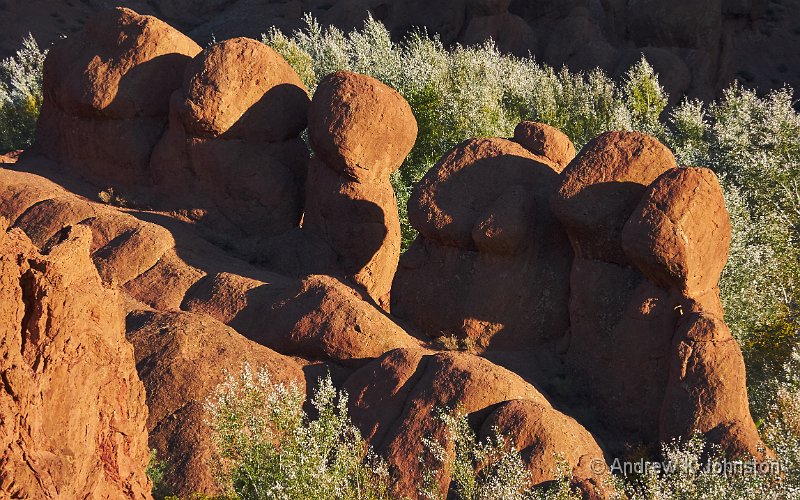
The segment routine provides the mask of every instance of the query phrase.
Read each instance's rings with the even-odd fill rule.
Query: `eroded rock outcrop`
[[[3,361],[0,370],[0,491],[12,498],[150,498],[150,484],[144,472],[149,458],[147,439],[145,393],[134,366],[133,350],[124,337],[124,313],[118,292],[103,287],[89,256],[91,233],[87,228],[75,228],[64,231],[45,256],[41,254],[20,229],[7,230],[7,222],[0,217],[0,307],[3,319],[0,329],[0,357]]]
[[[437,478],[441,491],[447,492],[450,470],[443,470],[425,447],[425,439],[435,439],[445,444],[446,453],[452,457],[454,451],[445,426],[436,416],[437,411],[443,409],[457,410],[467,415],[471,425],[478,428],[500,424],[498,430],[525,448],[525,462],[532,471],[537,484],[555,479],[558,456],[550,451],[570,449],[564,458],[575,475],[576,484],[597,485],[599,489],[587,488],[586,495],[611,491],[602,476],[591,471],[586,465],[593,460],[602,460],[602,452],[593,437],[578,423],[554,409],[540,392],[517,375],[478,356],[456,352],[429,354],[418,350],[399,349],[390,352],[354,373],[345,383],[345,388],[351,396],[353,420],[377,451],[385,456],[398,480],[393,489],[399,495],[415,496],[425,469],[440,471]]]
[[[197,492],[220,493],[212,468],[213,442],[205,423],[206,414],[204,406],[219,384],[224,381],[228,374],[237,375],[246,364],[253,369],[267,369],[275,383],[294,384],[303,390],[305,382],[301,366],[295,361],[246,339],[232,329],[206,315],[183,312],[164,312],[140,310],[131,312],[127,318],[128,336],[135,349],[137,370],[147,390],[148,424],[151,446],[162,452],[162,457],[168,464],[164,480],[177,495],[189,496]]]
[[[274,236],[297,226],[302,213],[303,187],[308,152],[299,136],[306,126],[309,98],[305,87],[295,72],[281,56],[261,42],[246,38],[236,38],[208,46],[188,64],[180,87],[171,96],[169,128],[153,152],[150,164],[153,180],[159,190],[155,206],[180,211],[186,218],[200,220],[218,235],[223,234],[232,246],[248,248],[241,240]]]
[[[161,136],[168,115],[170,94],[179,87],[187,64],[201,49],[195,42],[165,23],[151,16],[142,16],[129,9],[119,8],[102,12],[92,17],[81,32],[57,42],[47,56],[44,73],[44,100],[36,134],[36,147],[71,171],[101,185],[101,189],[107,187],[126,188],[149,183],[149,163],[151,151]]]
[[[419,232],[418,238],[402,257],[393,288],[393,311],[421,326],[431,337],[452,336],[471,339],[482,349],[532,349],[562,336],[569,326],[567,307],[569,290],[567,280],[571,258],[568,240],[549,207],[548,200],[557,187],[560,170],[574,157],[574,146],[563,133],[543,124],[522,123],[514,134],[518,142],[504,139],[472,139],[457,146],[449,152],[428,172],[414,189],[408,205],[409,221]]]
[[[309,116],[309,141],[316,157],[310,161],[306,192],[306,206],[304,228],[317,234],[332,248],[345,275],[366,290],[367,294],[385,309],[389,310],[389,293],[400,253],[400,227],[395,196],[389,177],[401,164],[413,146],[417,136],[417,125],[409,105],[396,91],[371,77],[338,71],[321,81],[314,96]]]
[[[396,472],[396,492],[414,496],[423,471],[424,437],[446,441],[446,428],[433,414],[441,407],[461,408],[478,434],[487,437],[495,428],[518,444],[536,483],[553,480],[559,455],[567,461],[575,483],[589,497],[609,494],[606,475],[595,466],[607,451],[616,456],[629,444],[654,448],[659,441],[699,431],[731,453],[766,456],[748,410],[742,354],[724,323],[717,282],[727,257],[731,229],[718,181],[708,169],[677,167],[672,153],[654,138],[635,132],[610,132],[595,138],[578,153],[566,135],[547,125],[523,121],[510,139],[476,137],[454,147],[427,173],[412,193],[407,212],[420,236],[398,262],[400,243],[398,214],[389,178],[412,148],[418,131],[411,109],[399,94],[371,77],[341,71],[322,79],[312,100],[287,62],[266,46],[249,38],[228,40],[200,50],[167,25],[121,8],[91,21],[85,32],[58,46],[47,63],[48,102],[40,121],[38,148],[0,169],[0,213],[14,229],[0,232],[0,259],[6,340],[0,406],[21,418],[0,427],[0,486],[31,496],[147,496],[145,432],[169,467],[168,480],[178,493],[216,492],[207,462],[212,446],[203,423],[203,403],[228,370],[266,367],[278,381],[303,383],[310,373],[330,368],[350,393],[353,419]],[[436,351],[431,340],[445,336],[467,341],[481,355]],[[101,187],[118,186],[144,204],[106,196],[104,204],[91,201]],[[72,451],[87,424],[97,449]],[[482,3],[486,16],[502,15],[504,4]],[[121,337],[124,313],[139,376],[134,373],[131,346]],[[307,123],[313,159],[298,138]],[[48,457],[70,454],[78,458],[65,465]],[[47,419],[42,405],[64,410]],[[80,56],[72,66],[64,62],[72,51]],[[446,490],[450,470],[437,477]]]

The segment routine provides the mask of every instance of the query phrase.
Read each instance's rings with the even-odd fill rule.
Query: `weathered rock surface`
[[[535,447],[545,444],[531,427],[558,428],[544,439],[558,440],[558,446],[574,449],[565,459],[576,473],[586,472],[577,465],[583,461],[602,458],[602,452],[590,434],[578,424],[554,409],[536,389],[517,375],[478,356],[456,352],[429,354],[419,350],[399,349],[390,352],[354,373],[344,384],[350,395],[353,419],[378,452],[386,456],[391,469],[399,476],[394,491],[400,495],[415,495],[424,467],[442,468],[425,450],[424,439],[433,437],[446,444],[447,453],[453,455],[452,443],[447,442],[448,432],[443,422],[436,418],[436,411],[441,408],[458,409],[465,414],[476,428],[512,417],[514,400],[520,400],[525,409],[521,418],[529,418],[528,425],[501,427],[501,432],[518,442]],[[538,483],[550,479],[555,458],[546,452],[526,454],[526,460]],[[450,470],[437,477],[442,491],[447,491]],[[541,408],[539,416],[530,411],[532,407]],[[492,409],[499,404],[501,408],[493,413]]]
[[[302,190],[308,153],[298,136],[305,127],[309,100],[306,89],[295,72],[282,57],[261,42],[245,38],[236,38],[208,46],[187,66],[182,85],[171,97],[169,127],[153,152],[150,164],[152,175],[160,193],[156,206],[171,210],[177,210],[201,221],[217,234],[221,233],[237,246],[247,248],[239,240],[250,238],[268,238],[298,226],[302,211]]]
[[[144,472],[149,457],[146,422],[148,416],[144,390],[135,370],[132,347],[125,340],[124,313],[118,292],[103,287],[89,256],[91,233],[87,228],[76,228],[63,232],[45,256],[41,254],[20,229],[8,231],[6,220],[0,217],[0,310],[3,320],[0,330],[1,385],[0,392],[0,491],[12,498],[150,498],[150,484]]]
[[[392,290],[392,312],[416,323],[432,337],[451,336],[470,339],[483,349],[532,349],[563,334],[568,327],[567,298],[569,293],[567,277],[572,256],[566,236],[551,212],[548,201],[558,182],[559,162],[569,161],[571,143],[561,134],[535,124],[522,124],[517,130],[528,149],[519,143],[504,139],[473,139],[456,146],[431,169],[414,189],[408,205],[409,221],[419,232],[418,238],[402,257]]]
[[[161,135],[167,119],[170,93],[180,86],[185,67],[200,48],[195,42],[162,21],[150,16],[142,16],[129,9],[119,8],[102,12],[92,17],[82,31],[55,44],[47,57],[44,74],[44,102],[37,128],[35,147],[76,173],[102,186],[127,187],[148,183],[149,155]]]
[[[590,141],[563,172],[557,194],[552,197],[552,209],[567,231],[577,257],[626,264],[627,260],[621,247],[620,237],[623,227],[641,198],[647,186],[661,174],[676,166],[675,158],[669,149],[654,138],[637,132],[618,132],[605,133]]]
[[[566,229],[576,254],[571,273],[570,328],[566,343],[566,361],[593,404],[605,408],[600,419],[626,441],[650,443],[700,431],[732,453],[762,456],[763,445],[753,427],[747,401],[742,355],[724,323],[717,282],[726,260],[730,238],[730,224],[719,184],[710,169],[675,168],[673,155],[654,138],[634,133],[614,132],[604,134],[589,143],[562,173],[561,186],[551,199],[554,211]]]
[[[666,172],[650,185],[639,206],[625,226],[622,235],[622,241],[625,252],[642,272],[654,283],[664,288],[677,288],[686,296],[691,297],[704,294],[717,285],[721,272],[727,261],[731,237],[731,228],[721,188],[715,175],[711,170],[703,168],[678,168]]]
[[[309,113],[309,141],[316,156],[310,161],[306,189],[306,205],[304,229],[313,232],[329,245],[338,257],[338,263],[346,277],[365,289],[368,295],[385,310],[389,310],[389,294],[400,253],[400,226],[394,192],[388,177],[401,165],[413,146],[417,136],[417,125],[408,103],[394,90],[375,79],[364,75],[340,71],[323,78],[316,90]]]
[[[315,92],[309,116],[309,141],[317,157],[330,168],[354,180],[382,180],[399,167],[413,146],[417,136],[417,125],[409,105],[395,90],[373,78],[342,71],[326,76]]]

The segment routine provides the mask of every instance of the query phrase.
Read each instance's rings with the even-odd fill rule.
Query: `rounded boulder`
[[[207,48],[188,64],[183,83],[184,99],[181,114],[186,131],[195,136],[204,137],[219,137],[259,142],[276,142],[296,137],[306,126],[309,101],[307,90],[291,66],[276,52],[265,44],[252,39],[241,37],[223,41]]]
[[[690,167],[672,169],[662,175],[651,185],[622,232],[622,245],[627,255],[650,280],[662,287],[680,289],[687,297],[701,294],[716,286],[727,260],[731,236],[731,227],[721,187],[714,173],[710,169]]]
[[[309,140],[314,153],[329,167],[353,180],[372,181],[386,177],[400,166],[414,145],[418,130],[416,121],[409,105],[399,93],[374,78],[350,72],[340,71],[328,76],[321,81],[313,97],[309,114]]]
[[[180,84],[186,64],[200,51],[200,47],[191,39],[157,18],[139,14],[127,8],[117,8],[97,14],[88,20],[83,31],[56,43],[48,55],[44,71],[44,93],[48,99],[69,115],[118,119],[145,117],[167,117],[170,95]]]
[[[520,123],[515,127],[513,140],[535,154],[540,155],[550,160],[557,171],[561,172],[576,155],[575,146],[566,134],[554,127],[542,123],[526,121]]]
[[[560,186],[551,199],[551,207],[569,235],[574,251],[578,257],[622,264],[628,263],[621,245],[622,229],[640,201],[648,185],[664,172],[677,166],[673,153],[655,138],[638,132],[613,131],[602,134],[588,143],[561,174]]]

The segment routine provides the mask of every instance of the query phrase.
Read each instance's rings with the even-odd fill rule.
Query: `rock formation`
[[[222,238],[240,248],[242,239],[274,236],[297,226],[302,213],[302,190],[308,153],[299,136],[306,127],[306,116],[309,104],[307,90],[291,67],[276,53],[261,42],[245,38],[236,38],[209,46],[187,65],[181,86],[171,96],[169,128],[153,151],[151,160],[152,178],[160,193],[153,205],[166,209],[179,211],[187,218],[200,220]]]
[[[0,488],[17,496],[147,497],[147,442],[168,463],[167,482],[180,495],[217,492],[207,461],[212,445],[204,422],[203,404],[223,377],[247,364],[268,369],[276,380],[300,384],[326,370],[349,392],[353,420],[396,473],[395,491],[413,496],[422,472],[423,438],[447,439],[442,422],[432,417],[438,407],[462,408],[475,431],[485,438],[495,427],[518,445],[536,484],[553,480],[557,452],[567,461],[575,484],[590,499],[610,494],[607,476],[591,464],[637,445],[653,448],[662,440],[699,431],[732,454],[767,456],[748,411],[742,354],[724,323],[717,282],[727,257],[731,229],[719,184],[709,169],[677,166],[671,151],[651,137],[635,132],[606,132],[578,152],[563,133],[542,123],[522,122],[510,138],[473,138],[454,147],[419,181],[407,210],[419,237],[399,261],[399,220],[389,179],[413,146],[418,128],[408,105],[398,93],[368,76],[339,71],[322,80],[310,102],[305,88],[286,62],[261,43],[240,37],[200,49],[166,24],[121,8],[90,20],[85,31],[57,45],[46,63],[46,105],[38,125],[36,147],[0,167],[0,214],[13,229],[0,231],[0,292],[5,322],[0,410],[14,418],[0,422]],[[473,346],[473,353],[439,351],[435,347],[446,336]],[[298,137],[307,124],[312,158]],[[443,470],[436,480],[446,490],[451,471]],[[117,188],[100,202],[90,201],[109,186]],[[504,6],[484,3],[487,14]]]
[[[186,65],[201,49],[196,43],[167,24],[151,16],[142,16],[129,9],[113,9],[94,16],[80,33],[60,41],[48,54],[44,75],[44,101],[37,133],[37,146],[48,156],[58,160],[64,167],[90,180],[118,188],[147,183],[149,156],[162,133],[168,114],[170,94],[179,87]]]
[[[309,140],[316,157],[310,162],[307,182],[304,227],[316,233],[332,248],[345,275],[365,289],[369,296],[385,309],[389,310],[389,293],[400,253],[400,226],[394,192],[388,177],[401,165],[413,146],[417,135],[417,125],[409,105],[397,92],[373,78],[346,72],[336,72],[321,81],[314,96],[309,116]]]
[[[20,228],[7,231],[7,220],[0,217],[0,299],[3,321],[0,330],[0,380],[0,493],[11,498],[150,498],[150,484],[144,472],[149,458],[146,422],[148,414],[144,390],[134,366],[133,349],[125,339],[124,313],[118,292],[104,288],[89,256],[91,231],[84,227],[64,230],[45,254],[41,254]]]
[[[574,157],[574,146],[563,133],[543,124],[523,123],[516,130],[515,141],[503,139],[473,139],[458,145],[429,170],[412,193],[408,205],[409,221],[419,232],[418,238],[402,257],[393,288],[393,312],[418,324],[432,337],[451,336],[472,341],[481,349],[533,349],[562,335],[569,325],[567,306],[569,290],[566,279],[572,259],[567,237],[549,209],[549,197],[557,186],[560,170]]]

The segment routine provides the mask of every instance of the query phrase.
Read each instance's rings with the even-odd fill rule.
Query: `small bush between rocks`
[[[216,452],[214,462],[217,480],[224,492],[232,498],[251,499],[273,498],[278,499],[388,499],[388,471],[385,464],[366,444],[347,414],[347,394],[335,390],[329,376],[319,380],[311,401],[316,418],[303,412],[304,394],[293,384],[275,384],[266,370],[255,371],[246,364],[241,374],[229,376],[207,403],[208,424],[213,433]]]

